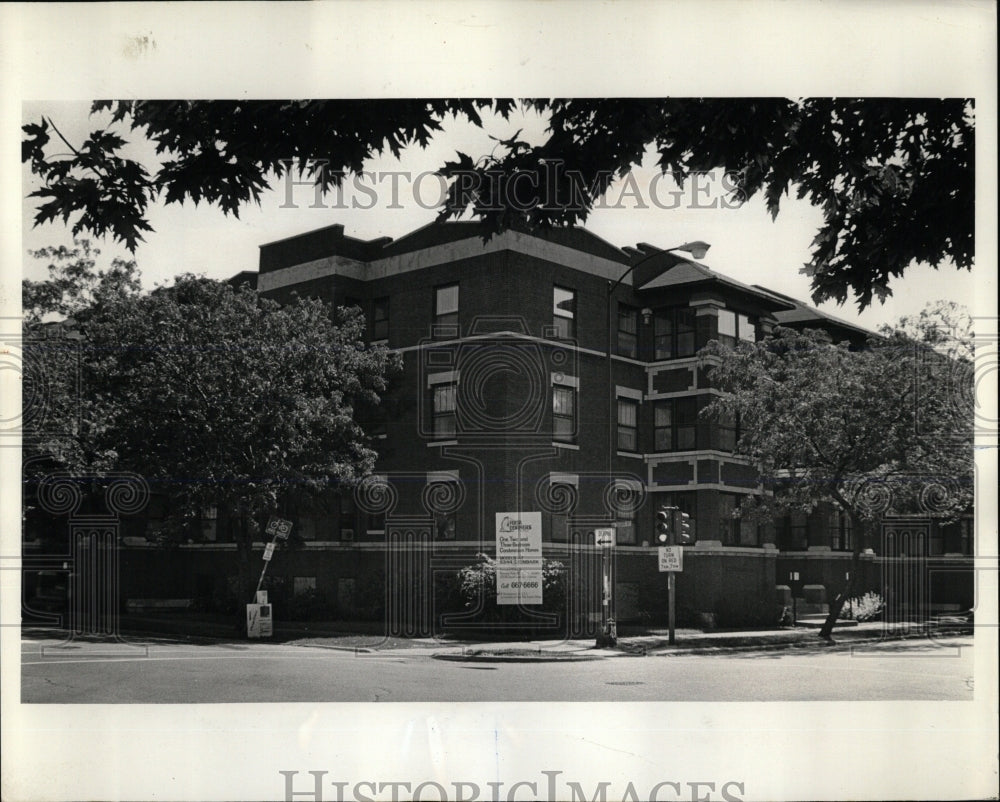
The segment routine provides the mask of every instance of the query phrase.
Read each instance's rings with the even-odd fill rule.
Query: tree
[[[849,515],[854,530],[853,565],[845,587],[835,597],[820,636],[830,640],[833,626],[856,578],[861,551],[872,545],[872,539],[884,515],[917,512],[947,521],[955,519],[972,504],[972,410],[962,402],[972,378],[966,363],[955,370],[955,360],[898,330],[887,330],[859,350],[851,350],[846,343],[833,343],[825,332],[777,328],[767,339],[732,349],[713,341],[701,354],[710,367],[712,384],[726,393],[711,403],[706,415],[737,416],[742,433],[735,452],[747,457],[758,471],[766,491],[751,514],[766,520],[793,511],[808,511],[827,501]]]
[[[608,187],[654,151],[659,168],[680,183],[694,173],[721,169],[733,176],[732,194],[740,201],[762,194],[773,217],[779,213],[782,196],[792,192],[823,210],[824,223],[814,239],[811,259],[804,269],[812,278],[813,301],[845,301],[853,290],[861,309],[891,294],[890,283],[916,261],[936,266],[949,259],[960,269],[971,269],[974,256],[974,105],[967,99],[714,98],[706,99],[645,99],[523,100],[520,107],[548,116],[549,137],[535,146],[514,135],[482,158],[460,153],[438,171],[451,181],[441,218],[471,214],[484,222],[484,238],[515,226],[542,228],[582,223]],[[450,114],[482,127],[484,111],[508,117],[517,104],[509,100],[245,101],[98,101],[92,110],[111,114],[111,126],[94,132],[68,154],[53,155],[50,140],[63,137],[50,118],[24,126],[22,158],[42,181],[36,223],[75,217],[74,232],[110,233],[133,250],[149,227],[145,210],[162,195],[167,203],[204,200],[233,213],[292,170],[311,175],[325,190],[363,169],[365,160],[386,150],[396,155],[411,144],[425,146]],[[150,140],[163,160],[157,169],[122,156],[126,130]]]
[[[73,247],[49,247],[29,252],[36,259],[49,261],[47,281],[22,281],[22,343],[23,355],[22,388],[22,447],[26,479],[71,466],[77,474],[98,475],[111,469],[114,458],[96,443],[96,434],[104,425],[97,399],[83,392],[82,347],[82,330],[90,319],[108,304],[136,298],[140,292],[139,272],[135,262],[115,258],[105,270],[96,267],[100,251],[86,239],[74,241]]]
[[[112,469],[138,472],[165,497],[173,522],[189,521],[208,506],[218,506],[220,521],[228,521],[237,549],[241,594],[250,601],[250,549],[261,518],[274,510],[280,497],[292,490],[313,493],[350,486],[372,471],[376,455],[353,411],[359,403],[377,404],[398,359],[383,348],[364,344],[364,320],[357,308],[332,311],[320,301],[299,299],[283,307],[251,290],[188,275],[178,277],[174,284],[139,295],[123,292],[86,307],[79,323],[82,396],[87,402],[75,439],[79,446],[59,452],[59,462],[74,475]]]

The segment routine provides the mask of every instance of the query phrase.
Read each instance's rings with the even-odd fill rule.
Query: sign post
[[[602,548],[602,585],[601,632],[597,640],[597,645],[604,647],[614,646],[616,642],[616,634],[613,630],[610,608],[611,600],[610,552],[615,543],[615,530],[612,526],[594,529],[595,545]]]
[[[263,567],[255,591],[255,602],[246,605],[247,615],[247,633],[249,638],[269,637],[273,630],[273,620],[271,616],[271,605],[267,603],[266,591],[260,591],[268,567],[272,559],[278,539],[287,540],[292,528],[292,522],[272,516],[265,529],[265,533],[272,536],[272,541],[266,545],[263,555]]]
[[[538,605],[543,603],[542,537],[541,512],[496,513],[497,593],[497,605],[523,604]]]
[[[658,548],[658,567],[660,572],[667,572],[669,645],[674,645],[676,641],[675,627],[676,617],[676,585],[675,574],[683,570],[683,547],[677,544],[678,538],[685,542],[690,542],[688,523],[689,517],[674,506],[661,506],[657,514],[657,539],[664,544]]]

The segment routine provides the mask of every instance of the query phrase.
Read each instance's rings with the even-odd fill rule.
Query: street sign
[[[293,525],[291,521],[272,516],[269,520],[266,529],[266,534],[279,539],[288,539]]]
[[[683,549],[679,546],[666,546],[658,548],[658,566],[660,572],[683,572]]]
[[[615,529],[610,527],[598,528],[594,530],[595,541],[595,545],[598,546],[610,547],[615,545]]]
[[[264,562],[270,561],[272,558],[275,546],[273,542],[267,544],[264,551],[263,558]]]

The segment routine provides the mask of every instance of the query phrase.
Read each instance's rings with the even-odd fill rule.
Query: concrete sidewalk
[[[800,626],[760,631],[726,631],[705,632],[693,629],[676,629],[675,645],[670,645],[667,629],[650,629],[641,634],[621,635],[615,648],[596,648],[594,639],[577,639],[485,642],[457,637],[439,638],[410,638],[384,637],[372,632],[344,631],[349,628],[340,622],[276,623],[274,638],[251,641],[235,634],[232,619],[210,620],[209,616],[185,616],[151,617],[130,615],[122,617],[122,630],[126,637],[175,637],[213,642],[275,643],[362,653],[396,654],[409,657],[423,656],[446,660],[494,662],[516,662],[553,660],[578,661],[617,657],[668,656],[698,653],[776,649],[825,649],[906,639],[940,637],[972,633],[973,625],[952,622],[929,626],[900,624],[842,622],[834,631],[834,645],[819,639],[817,627]]]
[[[671,656],[698,653],[729,652],[775,649],[827,649],[910,639],[928,639],[972,633],[972,626],[922,627],[915,625],[888,626],[880,621],[835,628],[833,635],[834,643],[830,644],[819,637],[816,627],[799,627],[766,631],[704,632],[697,630],[676,630],[674,645],[670,645],[667,631],[655,631],[648,634],[620,637],[616,648],[596,648],[593,640],[538,641],[459,644],[431,651],[431,657],[448,660],[491,662],[522,662],[536,660],[590,660],[616,657]]]

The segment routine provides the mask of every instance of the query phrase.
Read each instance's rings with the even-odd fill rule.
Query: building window
[[[434,515],[435,525],[435,538],[439,540],[456,540],[456,526],[455,515],[450,513],[438,513]]]
[[[353,497],[348,495],[340,497],[339,524],[340,536],[341,540],[354,540],[356,521],[356,512]]]
[[[805,550],[808,546],[808,516],[804,513],[792,513],[781,520],[780,530],[782,550],[791,551]]]
[[[619,510],[616,515],[615,527],[616,531],[615,535],[616,545],[634,545],[637,541],[635,521],[635,512],[632,510]]]
[[[945,554],[944,543],[944,533],[940,523],[933,520],[930,524],[928,536],[929,540],[928,547],[928,555],[933,556],[939,556]]]
[[[634,399],[618,398],[618,450],[633,452],[637,451],[638,437],[638,404]]]
[[[750,504],[750,499],[746,496],[738,496],[736,506],[737,524],[739,545],[744,546],[758,546],[760,541],[758,523],[748,515],[748,511]]]
[[[716,422],[715,430],[718,432],[718,448],[723,451],[731,452],[735,451],[739,438],[738,419],[735,413],[727,412],[722,412]]]
[[[434,322],[435,326],[444,326],[457,328],[459,323],[459,284],[452,284],[438,287],[435,291],[435,309]]]
[[[576,295],[575,291],[554,285],[553,292],[553,325],[557,339],[571,339],[575,337],[575,321]]]
[[[736,344],[737,336],[736,338],[737,323],[735,313],[730,310],[724,309],[720,309],[718,313],[718,341],[723,344],[732,347]]]
[[[562,442],[571,442],[575,441],[576,423],[576,407],[575,390],[569,387],[555,385],[552,389],[553,396],[553,439]]]
[[[202,509],[200,518],[201,522],[201,538],[206,541],[215,541],[217,538],[218,510],[215,504]]]
[[[966,555],[972,555],[974,544],[974,520],[971,518],[963,518],[959,520],[960,532],[960,553]]]
[[[389,336],[389,299],[386,297],[373,300],[372,329],[372,340],[375,342],[383,342],[388,340]]]
[[[630,306],[619,304],[618,311],[617,353],[622,356],[636,358],[638,353],[638,321],[639,313],[637,309]]]
[[[737,512],[737,500],[733,495],[720,493],[718,497],[719,521],[719,540],[725,545],[737,545],[736,531],[738,525]]]
[[[451,439],[455,437],[457,432],[456,420],[457,400],[457,384],[450,382],[433,385],[432,390],[433,395],[432,412],[432,432],[434,437],[438,439]]]
[[[654,317],[654,359],[661,360],[692,356],[695,352],[695,310],[689,307],[677,307],[659,310]]]
[[[696,448],[697,415],[697,400],[693,397],[657,401],[654,410],[654,449],[658,452],[692,450]]]
[[[718,340],[723,344],[733,348],[738,342],[756,342],[756,327],[754,321],[747,315],[739,314],[727,309],[720,309],[718,315]]]
[[[830,545],[832,550],[839,551],[850,550],[852,547],[852,525],[850,517],[847,513],[833,508],[830,513],[828,519],[828,527],[830,534]]]

